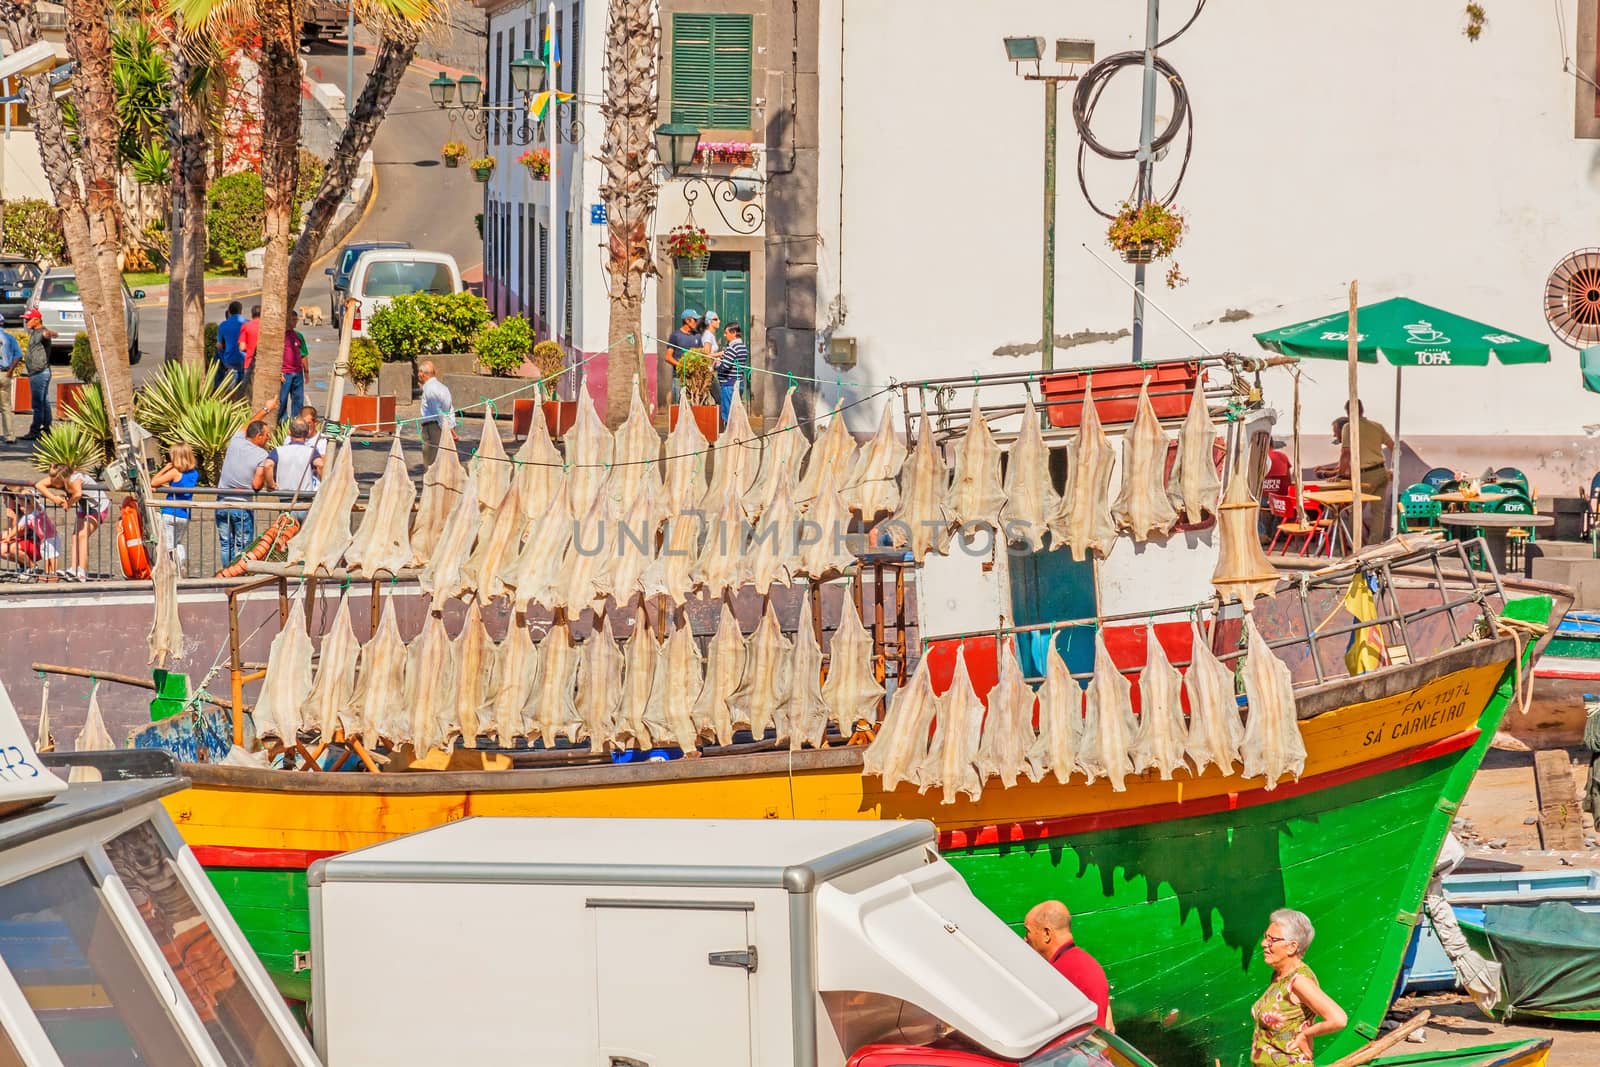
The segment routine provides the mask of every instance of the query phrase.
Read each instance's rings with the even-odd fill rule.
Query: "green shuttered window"
[[[672,16],[671,115],[674,122],[691,124],[702,128],[749,129],[752,125],[752,15],[745,14],[678,13]]]

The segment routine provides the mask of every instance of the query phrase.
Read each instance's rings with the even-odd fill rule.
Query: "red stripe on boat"
[[[1138,824],[1187,818],[1250,807],[1329,788],[1457,752],[1472,746],[1481,733],[1475,728],[1449,738],[1352,767],[1301,779],[1269,791],[1260,789],[1163,804],[1047,820],[944,831],[939,836],[940,850],[1032,841],[1073,833],[1124,828]]]
[[[191,851],[204,868],[263,868],[305,870],[316,860],[342,854],[338,851],[245,847],[190,845]]]

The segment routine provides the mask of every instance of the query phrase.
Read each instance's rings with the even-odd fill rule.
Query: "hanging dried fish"
[[[538,646],[540,659],[535,694],[532,704],[535,714],[534,728],[546,749],[556,749],[558,738],[565,736],[570,742],[583,727],[574,702],[578,657],[567,623],[554,624]]]
[[[635,613],[631,636],[624,643],[624,665],[621,698],[615,718],[616,727],[613,735],[619,747],[646,750],[653,747],[653,739],[645,719],[653,686],[659,650],[658,643],[650,632],[646,611],[641,606]]]
[[[1247,638],[1244,682],[1248,706],[1248,713],[1242,745],[1243,776],[1247,778],[1264,777],[1266,790],[1273,790],[1284,775],[1292,775],[1297,781],[1304,771],[1307,754],[1299,727],[1291,671],[1270,648],[1248,615],[1244,622]]]
[[[1077,760],[1091,783],[1097,778],[1109,779],[1114,792],[1126,791],[1125,778],[1135,772],[1129,755],[1137,730],[1131,706],[1131,686],[1114,664],[1105,646],[1103,632],[1097,631],[1095,639],[1095,662],[1094,673],[1087,690],[1084,727]]]
[[[346,565],[354,571],[370,578],[384,571],[393,575],[412,561],[414,554],[409,532],[412,505],[416,495],[400,440],[397,436],[385,461],[384,470],[369,496],[367,509],[355,538],[345,553]]]
[[[669,515],[677,515],[697,506],[706,495],[706,469],[709,445],[695,420],[686,393],[680,399],[676,422],[667,438],[663,463],[664,509]]]
[[[739,497],[730,490],[722,500],[716,512],[708,517],[709,521],[700,552],[689,572],[692,581],[705,589],[708,596],[717,597],[725,590],[737,588],[745,579],[748,573],[749,531]]]
[[[569,489],[569,505],[572,519],[582,522],[588,515],[596,500],[601,498],[611,472],[615,445],[613,434],[604,425],[597,413],[592,396],[586,386],[579,386],[578,407],[573,427],[566,435],[567,480]]]
[[[1060,506],[1050,526],[1052,548],[1069,547],[1074,560],[1083,561],[1093,552],[1105,557],[1115,541],[1116,529],[1110,510],[1110,486],[1115,458],[1114,451],[1104,432],[1093,400],[1092,383],[1085,391],[1082,420],[1072,453],[1069,473]]]
[[[420,632],[408,646],[403,703],[410,708],[409,736],[416,757],[420,758],[434,748],[445,750],[450,733],[450,719],[453,694],[458,681],[457,662],[441,616],[430,612]],[[476,511],[476,497],[475,492],[464,495],[466,506]]]
[[[599,612],[599,625],[593,629],[579,651],[576,710],[582,724],[581,737],[587,737],[592,752],[600,752],[613,746],[613,740],[617,727],[617,714],[620,707],[625,666],[624,659],[610,628],[608,612]]]
[[[564,506],[563,490],[565,485],[564,463],[550,436],[546,421],[541,411],[536,410],[531,421],[530,431],[517,451],[512,464],[512,482],[516,486],[524,522],[522,534],[525,539],[537,522],[541,521],[550,510]]]
[[[728,492],[742,498],[752,487],[758,472],[762,445],[753,431],[739,391],[734,390],[726,425],[711,450],[712,459],[711,474],[707,489],[699,506],[709,512],[719,510]]]
[[[959,645],[951,685],[943,696],[928,753],[917,773],[919,792],[924,793],[933,788],[941,788],[941,805],[953,804],[959,794],[966,794],[973,802],[981,798],[982,782],[976,766],[976,760],[985,708],[973,688],[965,661],[964,645]]]
[[[856,446],[842,415],[842,406],[837,404],[826,428],[818,434],[810,450],[804,473],[795,492],[795,500],[798,511],[807,513],[822,494],[831,489],[835,491],[845,485],[853,467]]]
[[[1255,598],[1272,594],[1280,576],[1263,551],[1258,533],[1259,505],[1249,493],[1242,457],[1230,475],[1219,512],[1218,527],[1218,558],[1212,581],[1222,603],[1238,599],[1246,613],[1252,610]]]
[[[273,737],[292,747],[301,723],[300,710],[313,685],[313,647],[306,629],[304,610],[296,603],[270,648],[262,689],[251,712],[258,740]]]
[[[724,601],[717,631],[707,646],[704,679],[694,707],[693,715],[700,736],[718,745],[732,744],[733,730],[728,703],[742,679],[746,656],[745,641],[736,618],[728,604]]]
[[[704,513],[695,509],[677,514],[667,521],[659,553],[641,577],[641,588],[647,598],[666,597],[674,604],[682,604],[696,587],[693,575],[707,524]]]
[[[753,535],[749,546],[744,578],[761,596],[768,596],[773,586],[787,586],[793,579],[793,571],[797,567],[800,553],[797,543],[797,513],[787,487],[781,485],[760,519],[753,521]]]
[[[674,630],[669,618],[666,623],[668,635],[660,648],[655,666],[652,685],[643,717],[643,725],[650,735],[652,747],[677,746],[688,755],[695,755],[697,732],[693,717],[693,706],[704,681],[703,667],[698,649],[688,625]]]
[[[999,514],[1006,501],[1001,478],[1001,453],[978,403],[975,389],[967,429],[956,449],[953,478],[944,500],[944,513],[954,528],[967,528],[978,523],[993,529],[999,529]]]
[[[1060,508],[1060,498],[1053,486],[1049,469],[1049,454],[1030,392],[1025,401],[1020,432],[1010,451],[1004,485],[1005,503],[1000,512],[1001,527],[1008,542],[1024,542],[1035,552],[1040,550],[1051,519]]]
[[[942,552],[949,523],[943,503],[949,483],[949,473],[942,457],[932,444],[928,419],[922,418],[917,443],[908,456],[900,474],[901,506],[888,524],[903,541],[919,565],[930,550]]]
[[[640,534],[647,533],[652,541],[656,528],[667,515],[662,498],[662,486],[660,466],[662,439],[655,429],[638,387],[638,378],[634,375],[629,414],[616,434],[614,452],[615,458],[610,480],[606,488],[610,504],[609,518],[617,521],[634,511],[639,499],[647,494],[656,509],[647,515]]]
[[[1138,730],[1131,752],[1133,768],[1139,774],[1151,769],[1157,770],[1161,780],[1170,780],[1173,771],[1187,766],[1184,757],[1187,735],[1181,696],[1182,676],[1169,660],[1151,625],[1147,623],[1146,642],[1146,662],[1140,673],[1141,703]]]
[[[455,509],[466,483],[467,475],[459,460],[454,444],[448,441],[441,443],[434,460],[425,473],[416,515],[412,524],[411,541],[415,566],[423,566],[429,562],[449,516]]]
[[[597,599],[596,581],[608,559],[608,531],[611,527],[606,518],[608,504],[603,495],[594,499],[585,518],[574,529],[562,563],[562,577],[556,588],[553,606],[567,608],[570,617],[575,617]]]
[[[825,490],[797,524],[796,544],[798,555],[793,572],[819,581],[845,571],[856,561],[851,549],[850,516],[840,495],[832,490]]]
[[[811,620],[802,613],[793,642],[789,672],[791,683],[786,692],[781,717],[786,722],[790,749],[797,751],[804,747],[820,748],[824,745],[829,717],[828,705],[821,688],[822,654]]]
[[[780,488],[785,490],[793,500],[810,443],[799,427],[793,405],[794,386],[787,389],[776,427],[762,436],[759,472],[752,486],[743,498],[743,505],[752,522],[756,521],[772,503]]]
[[[843,599],[839,624],[833,635],[829,651],[827,679],[820,689],[830,716],[838,726],[841,736],[847,740],[859,730],[870,730],[877,721],[879,705],[886,691],[873,672],[873,642],[860,620],[852,597],[847,593]]]
[[[306,574],[335,570],[352,540],[350,524],[352,510],[359,493],[353,470],[350,441],[338,446],[330,466],[313,498],[304,524],[287,544],[287,563],[301,563]]]
[[[448,519],[428,563],[419,574],[419,586],[423,592],[430,594],[436,605],[467,590],[463,572],[479,523],[479,512],[476,476],[468,475],[454,509]]]
[[[761,740],[768,729],[776,724],[776,717],[791,684],[792,644],[783,635],[775,609],[769,599],[760,623],[747,642],[743,677],[728,702],[731,721],[735,729],[749,728],[755,740]]]
[[[983,780],[999,776],[1004,788],[1013,788],[1026,769],[1027,756],[1038,740],[1033,724],[1036,695],[1026,681],[1015,651],[1014,641],[1005,641],[999,667],[997,684],[990,692],[976,756],[977,772]]]
[[[476,475],[480,510],[488,510],[499,506],[511,482],[512,467],[491,408],[486,408],[478,445],[468,463],[468,474]]]
[[[1121,491],[1112,507],[1112,516],[1119,529],[1126,532],[1137,542],[1147,541],[1153,536],[1165,537],[1177,520],[1177,515],[1166,493],[1164,470],[1169,440],[1149,399],[1149,380],[1147,376],[1141,388],[1134,422],[1124,436]]]
[[[1083,707],[1084,695],[1052,640],[1046,658],[1045,681],[1039,692],[1039,733],[1036,743],[1029,749],[1026,773],[1031,781],[1038,782],[1051,772],[1060,784],[1066,785],[1075,771],[1082,772],[1079,761],[1084,723]]]
[[[855,464],[840,493],[847,508],[860,516],[863,523],[870,525],[878,516],[891,513],[900,505],[901,495],[896,479],[907,458],[907,451],[895,429],[892,403],[884,402],[877,434],[858,454]]]
[[[37,726],[34,746],[36,752],[42,753],[53,752],[56,748],[56,741],[52,733],[49,712],[49,681],[48,676],[41,683],[41,694],[40,711]]]
[[[1233,775],[1235,762],[1241,762],[1241,747],[1244,731],[1235,694],[1235,679],[1232,671],[1213,654],[1208,641],[1196,619],[1192,625],[1192,653],[1184,684],[1190,711],[1186,752],[1197,773],[1203,772],[1208,764],[1215,765],[1225,777]]]
[[[1206,514],[1215,514],[1221,489],[1221,484],[1214,457],[1217,434],[1203,390],[1203,374],[1196,382],[1187,416],[1179,434],[1177,455],[1167,485],[1168,497],[1174,507],[1183,513],[1183,521],[1192,524],[1202,522]]]
[[[481,513],[478,540],[462,571],[463,582],[468,589],[475,591],[477,600],[486,602],[502,596],[512,596],[516,589],[504,581],[503,572],[516,561],[524,520],[522,515],[518,486],[511,482],[502,498],[493,509]]]
[[[511,748],[517,736],[527,737],[537,732],[531,713],[539,675],[540,657],[529,627],[512,621],[498,653],[490,703],[492,725],[499,747]]]
[[[884,792],[893,792],[902,781],[915,783],[917,771],[928,757],[930,730],[937,715],[941,712],[943,700],[933,692],[928,657],[923,656],[909,682],[896,691],[874,739],[863,754],[863,773],[879,776]]]
[[[452,688],[450,704],[450,720],[459,732],[462,746],[469,749],[477,748],[479,735],[487,731],[492,722],[493,685],[498,649],[483,624],[479,599],[474,599],[469,607],[461,632],[452,643],[451,652],[457,673],[456,683]]]
[[[634,595],[642,593],[642,576],[655,560],[656,534],[659,512],[659,485],[646,480],[638,489],[626,514],[613,523],[601,568],[594,581],[598,598],[613,597],[619,605],[625,605]]]
[[[518,555],[502,566],[502,582],[514,590],[513,603],[526,613],[532,605],[540,604],[553,607],[564,579],[563,562],[574,532],[574,525],[566,505],[567,486],[563,485],[556,500],[528,535]]]
[[[178,612],[177,571],[170,549],[157,550],[153,575],[153,621],[148,637],[149,663],[162,668],[166,667],[170,659],[182,656],[184,638]]]
[[[323,635],[315,669],[314,682],[299,711],[299,722],[317,730],[323,743],[331,742],[337,729],[342,726],[350,732],[357,722],[352,710],[360,645],[354,632],[350,616],[349,597],[346,593],[339,598],[339,606],[329,630]]]
[[[98,690],[100,682],[96,680],[91,685],[85,723],[74,741],[74,751],[80,752],[113,750],[117,747],[106,727],[98,701]]]
[[[409,737],[409,719],[404,701],[407,648],[399,632],[394,597],[390,595],[385,604],[378,628],[360,650],[358,682],[351,701],[351,716],[356,722],[355,731],[370,745],[384,737],[395,747]]]

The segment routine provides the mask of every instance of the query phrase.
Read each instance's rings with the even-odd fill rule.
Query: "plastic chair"
[[[1446,483],[1456,480],[1455,472],[1445,468],[1434,468],[1427,472],[1420,480],[1419,484],[1426,484],[1436,491],[1441,491],[1441,487]]]
[[[1442,504],[1433,499],[1433,488],[1425,483],[1417,483],[1402,491],[1399,497],[1400,521],[1400,532],[1410,532],[1413,528],[1422,529],[1438,528],[1439,524],[1437,520],[1443,509]]]
[[[1525,473],[1519,469],[1514,467],[1504,467],[1495,471],[1496,480],[1504,482],[1507,481],[1515,481],[1527,485],[1528,479]]]
[[[1525,545],[1534,541],[1535,527],[1512,527],[1506,530],[1507,542],[1507,565],[1514,568],[1520,567]],[[1537,514],[1534,504],[1528,496],[1520,493],[1510,493],[1495,501],[1491,510],[1497,514],[1514,514],[1531,516]]]
[[[1304,509],[1307,522],[1299,523],[1292,484],[1286,494],[1267,497],[1269,509],[1279,522],[1267,547],[1267,553],[1271,555],[1281,536],[1284,541],[1284,554],[1288,555],[1295,537],[1301,538],[1300,555],[1311,555],[1310,544],[1314,538],[1318,538],[1318,553],[1325,542],[1328,530],[1327,523],[1322,519],[1321,506],[1307,500]]]

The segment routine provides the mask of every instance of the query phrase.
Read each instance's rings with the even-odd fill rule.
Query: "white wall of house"
[[[1149,270],[1152,298],[1210,349],[1258,352],[1251,334],[1342,308],[1349,279],[1359,279],[1363,303],[1404,294],[1552,344],[1553,364],[1541,367],[1417,370],[1407,374],[1404,435],[1427,463],[1500,458],[1566,481],[1586,480],[1600,460],[1600,397],[1581,389],[1576,356],[1545,328],[1542,299],[1546,274],[1571,250],[1600,243],[1600,142],[1574,136],[1581,82],[1562,70],[1563,52],[1594,73],[1593,11],[1580,49],[1580,0],[1544,5],[1496,5],[1480,42],[1466,40],[1456,0],[1283,5],[1275,0],[1210,5],[1187,34],[1162,52],[1187,83],[1197,121],[1192,162],[1177,200],[1192,226],[1175,258],[1191,281],[1174,291],[1163,285],[1164,263]],[[821,17],[823,58],[822,277],[819,322],[858,339],[859,367],[841,374],[818,358],[818,375],[857,395],[886,380],[1037,367],[1039,339],[1043,88],[1018,77],[1001,49],[1005,34],[1094,38],[1100,57],[1143,46],[1143,7],[1120,0],[1016,0],[1002,5],[926,0],[911,19],[899,5],[824,0]],[[1131,273],[1105,246],[1105,222],[1086,205],[1077,185],[1069,87],[1061,97],[1056,333],[1115,334],[1131,325]],[[1343,401],[1344,369],[1329,362],[1305,367],[1304,422],[1311,461]],[[1139,76],[1128,71],[1107,90],[1094,124],[1100,139],[1125,146],[1137,142]],[[1133,165],[1090,158],[1087,185],[1112,210],[1133,184]],[[1056,366],[1128,361],[1131,342],[1125,337],[1056,349]],[[1147,318],[1146,358],[1172,358],[1196,351],[1180,331],[1152,311]],[[1392,424],[1394,371],[1377,366],[1360,372],[1369,412]],[[1268,395],[1288,410],[1288,377],[1272,371]],[[1192,7],[1163,4],[1164,27],[1176,29]],[[1158,165],[1158,187],[1175,177],[1181,147]],[[875,413],[866,405],[851,411],[853,427],[868,428]]]

